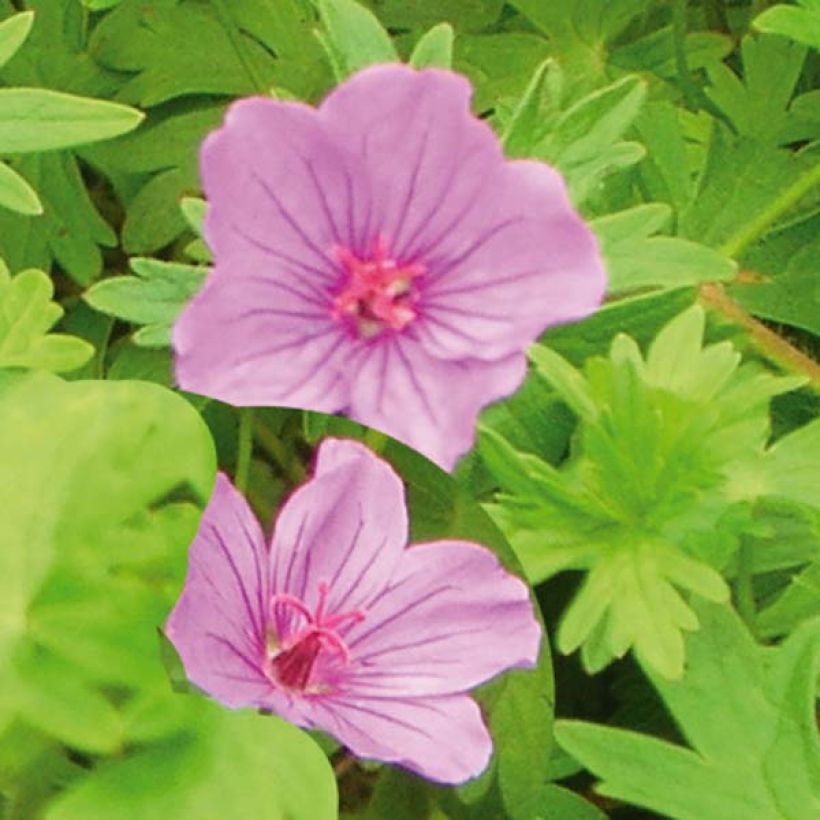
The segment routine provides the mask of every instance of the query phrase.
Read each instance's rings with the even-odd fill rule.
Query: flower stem
[[[750,315],[726,293],[724,286],[719,283],[706,283],[699,288],[700,300],[707,306],[720,312],[727,318],[743,327],[749,334],[750,340],[763,354],[789,371],[808,377],[815,389],[820,389],[820,365],[786,340]]]
[[[753,636],[757,639],[756,616],[756,603],[752,581],[753,577],[751,563],[751,551],[749,545],[745,544],[740,547],[738,562],[738,572],[735,584],[735,603],[738,613],[745,623]]]
[[[237,447],[237,455],[234,486],[243,493],[247,490],[250,468],[251,456],[253,444],[253,424],[254,408],[244,407],[239,410],[239,421]]]
[[[380,454],[388,441],[388,437],[383,433],[373,428],[368,428],[365,433],[363,443],[376,454]]]
[[[257,91],[267,96],[269,89],[259,74],[246,48],[241,41],[241,33],[232,15],[229,7],[224,0],[210,0],[215,12],[227,35],[240,63]]]
[[[726,256],[736,257],[763,234],[776,220],[790,209],[816,185],[820,184],[820,163],[798,179],[788,188],[784,191],[766,208],[759,213],[756,218],[744,226],[731,237],[718,250]]]

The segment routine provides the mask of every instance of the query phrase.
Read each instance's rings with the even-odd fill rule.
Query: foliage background
[[[339,793],[344,815],[371,818],[690,818],[694,820],[813,818],[820,814],[820,770],[815,707],[820,634],[820,424],[817,419],[820,231],[820,4],[813,0],[784,5],[745,0],[369,0],[0,0],[0,258],[0,485],[5,503],[0,533],[0,814],[6,818],[334,817]],[[408,482],[416,538],[458,534],[482,540],[518,567],[501,534],[474,505],[479,501],[511,543],[533,587],[553,643],[555,696],[547,653],[536,673],[503,676],[480,693],[498,748],[491,772],[459,789],[440,789],[400,771],[361,764],[330,769],[340,754],[326,737],[311,738],[273,718],[223,711],[193,694],[183,696],[179,669],[157,632],[180,587],[187,547],[218,465],[231,472],[237,461],[238,414],[226,405],[172,393],[168,330],[180,308],[202,282],[210,256],[198,232],[204,210],[197,174],[197,146],[234,97],[261,92],[316,102],[337,80],[370,63],[394,59],[455,68],[475,85],[474,110],[497,130],[510,156],[531,156],[556,164],[600,240],[611,276],[607,304],[590,320],[550,331],[533,350],[530,376],[519,394],[485,411],[476,447],[450,479],[394,442],[341,420],[273,409],[255,416],[249,499],[267,527],[283,495],[304,477],[313,444],[326,432],[360,436],[394,462]]]

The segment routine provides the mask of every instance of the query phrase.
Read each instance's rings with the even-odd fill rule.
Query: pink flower
[[[236,405],[281,405],[343,414],[405,442],[449,470],[472,445],[479,408],[516,390],[526,373],[524,350],[548,326],[584,317],[598,307],[606,279],[594,237],[570,205],[559,173],[538,161],[506,161],[491,128],[469,113],[470,86],[463,77],[450,72],[385,65],[364,70],[333,91],[317,110],[298,103],[251,97],[231,106],[224,126],[206,139],[201,154],[202,177],[210,208],[205,228],[216,266],[201,292],[186,306],[173,331],[179,386]]]
[[[457,783],[479,774],[487,764],[493,746],[478,707],[466,691],[508,668],[534,665],[541,637],[525,583],[505,571],[487,548],[458,540],[407,546],[407,517],[402,483],[391,467],[357,442],[326,439],[319,448],[313,477],[293,493],[280,511],[269,551],[259,526],[243,498],[221,473],[191,549],[185,588],[167,623],[167,635],[177,648],[190,681],[227,706],[266,708],[303,727],[325,729],[358,756],[400,764],[438,782]]]

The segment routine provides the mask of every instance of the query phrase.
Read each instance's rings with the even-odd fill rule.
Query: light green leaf
[[[36,193],[24,178],[5,163],[0,162],[0,205],[21,214],[28,215],[38,215],[43,213],[43,207]]]
[[[75,370],[84,364],[93,354],[93,347],[85,341],[76,337],[48,332],[63,314],[62,308],[51,300],[53,295],[53,285],[49,277],[41,271],[30,269],[11,277],[0,267],[0,367],[22,367],[39,368],[59,372]]]
[[[0,153],[40,152],[66,148],[112,138],[132,130],[141,122],[144,116],[141,112],[123,105],[107,101],[90,99],[45,89],[31,88],[1,88],[0,93]]]
[[[535,820],[606,820],[606,815],[594,805],[574,792],[555,784],[550,784],[544,787],[540,800],[538,813]]]
[[[764,638],[770,639],[791,633],[807,620],[820,617],[820,555],[816,560],[794,575],[785,589],[775,600],[758,613],[755,622],[755,626],[759,634]]]
[[[327,51],[338,80],[342,80],[351,74],[371,64],[398,61],[398,54],[389,35],[374,14],[368,9],[353,0],[319,0],[318,5],[320,17],[324,27],[321,43]]]
[[[820,662],[820,619],[805,623],[779,647],[764,649],[757,646],[735,613],[726,607],[702,604],[696,606],[701,629],[687,637],[688,672],[682,680],[670,683],[649,670],[649,675],[693,750],[635,732],[575,721],[558,721],[555,733],[560,744],[603,781],[597,788],[601,793],[682,820],[722,820],[744,817],[766,820],[815,817],[820,811],[820,749],[814,715],[815,684]]]
[[[556,117],[560,106],[563,79],[559,65],[551,58],[542,62],[537,68],[502,133],[501,140],[507,154],[514,157],[530,155],[549,127],[550,122]]]
[[[409,59],[409,64],[415,68],[420,69],[433,67],[449,69],[452,65],[454,32],[452,26],[447,23],[442,23],[435,26],[425,33],[417,42]]]
[[[0,24],[0,67],[6,64],[26,40],[34,20],[34,11],[27,11],[12,15]]]
[[[537,370],[553,387],[572,410],[581,418],[593,423],[598,417],[599,411],[595,404],[587,383],[581,374],[556,352],[543,345],[536,345],[531,348],[527,355],[535,365]]]
[[[227,817],[246,818],[263,816],[272,820],[333,820],[338,816],[335,778],[325,755],[304,732],[272,716],[262,716],[249,712],[230,712],[203,700],[188,720],[188,731],[177,739],[142,750],[121,761],[114,760],[96,768],[89,776],[80,780],[49,805],[45,820],[146,820],[163,817],[179,820],[222,820]]]
[[[766,452],[761,465],[765,473],[763,493],[771,496],[808,505],[820,509],[820,418],[797,429],[775,442]]]
[[[815,0],[797,0],[798,6],[778,4],[767,9],[757,16],[753,22],[753,26],[760,31],[785,36],[816,49],[820,49],[820,4]]]
[[[96,310],[136,324],[147,325],[133,341],[149,346],[160,346],[169,344],[170,328],[185,304],[201,287],[208,272],[207,268],[145,258],[132,258],[129,263],[136,276],[124,276],[110,278],[96,284],[85,293],[84,298]]]
[[[652,235],[668,220],[671,211],[659,202],[639,206],[594,220],[589,224],[600,241],[609,278],[608,291],[613,294],[648,287],[679,287],[713,281],[728,281],[734,277],[737,267],[735,262],[706,246],[683,238]]]

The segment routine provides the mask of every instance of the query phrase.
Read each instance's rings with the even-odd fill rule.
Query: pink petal
[[[424,347],[409,334],[386,339],[382,344],[372,345],[361,362],[354,381],[348,414],[355,420],[378,429],[414,448],[447,470],[473,445],[477,415],[482,407],[513,392],[522,383],[526,370],[525,357],[521,352],[491,363],[471,358],[460,361],[444,361],[429,354]]]
[[[326,583],[329,589],[325,611],[330,614],[354,611],[365,607],[387,584],[407,542],[407,518],[403,484],[391,467],[361,444],[347,440],[325,439],[319,449],[313,477],[293,493],[283,506],[276,521],[272,547],[272,590],[293,595],[313,610],[319,603],[319,584]],[[281,606],[277,611],[277,633],[286,632],[291,613]]]
[[[371,698],[335,698],[314,702],[314,724],[332,734],[356,756],[398,764],[431,780],[448,784],[460,783],[478,775],[487,767],[492,751],[492,742],[477,704],[467,695],[399,700]]]
[[[265,635],[264,615],[268,593],[266,574],[267,552],[259,525],[242,496],[235,490],[226,476],[219,474],[214,490],[190,549],[188,573],[183,591],[168,620],[165,631],[179,654],[190,681],[224,704],[234,707],[258,704],[268,693],[271,687],[262,670]]]
[[[282,266],[315,282],[338,280],[339,271],[330,249],[339,242],[355,247],[354,225],[365,220],[371,209],[370,196],[359,161],[340,146],[336,136],[326,128],[316,110],[299,103],[278,101],[260,97],[238,101],[230,107],[223,127],[206,138],[201,151],[201,173],[210,207],[205,226],[206,237],[217,259],[242,268],[243,257],[249,246],[263,250],[269,266]]]
[[[431,250],[416,329],[423,344],[434,355],[449,359],[470,356],[491,359],[528,347],[547,327],[586,317],[599,306],[605,290],[606,276],[595,236],[571,206],[561,176],[547,165],[532,161],[508,162],[498,173],[487,179],[483,198],[460,232],[449,233]]]
[[[173,329],[176,376],[179,387],[239,406],[272,405],[308,408],[325,412],[336,412],[348,404],[348,361],[354,352],[344,331],[330,316],[330,310],[306,292],[306,283],[291,284],[277,269],[263,274],[256,251],[249,251],[245,260],[250,267],[232,269],[229,262],[218,264],[202,289],[186,306]]]
[[[509,668],[530,667],[536,663],[541,639],[541,628],[535,617],[527,585],[503,568],[492,551],[469,542],[443,541],[409,547],[402,557],[389,587],[370,607],[363,622],[355,626],[346,636],[351,660],[341,684],[345,693],[376,697],[408,697],[445,694],[468,690]]]
[[[485,182],[487,171],[502,165],[503,159],[499,143],[488,126],[470,114],[469,106],[471,91],[468,81],[458,74],[437,70],[415,71],[405,66],[392,64],[371,67],[357,74],[335,89],[320,106],[320,116],[339,144],[362,159],[372,192],[377,220],[375,225],[396,257],[405,262],[411,247],[420,243],[432,231],[443,228],[455,219],[464,203],[474,198]]]

